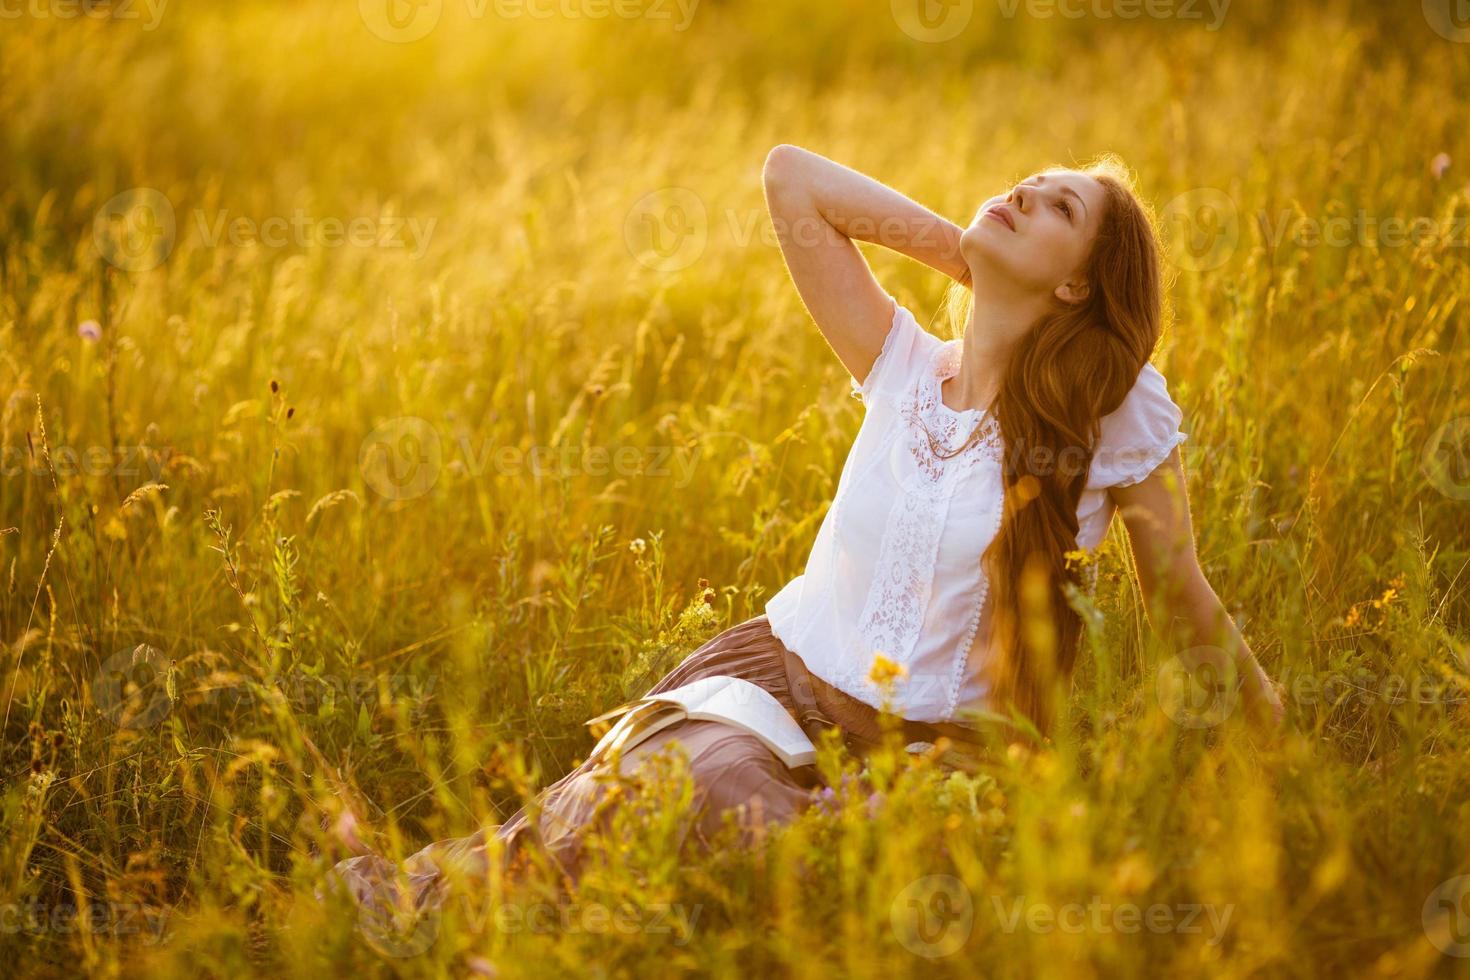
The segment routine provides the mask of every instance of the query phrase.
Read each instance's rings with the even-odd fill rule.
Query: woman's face
[[[983,204],[961,238],[961,252],[971,270],[974,283],[1003,283],[1027,296],[1043,297],[1052,294],[1066,303],[1083,299],[1087,290],[1081,272],[1106,205],[1105,190],[1095,178],[1074,170],[1051,170],[1031,176],[1004,195],[993,197]]]

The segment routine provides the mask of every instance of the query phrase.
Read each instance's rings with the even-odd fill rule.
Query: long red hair
[[[975,668],[989,681],[991,706],[1005,716],[1019,710],[1044,735],[1050,731],[1080,648],[1082,622],[1067,600],[1067,588],[1081,586],[1077,568],[1067,555],[1077,550],[1078,507],[1100,431],[1100,419],[1120,408],[1161,336],[1165,310],[1161,252],[1152,211],[1135,196],[1132,176],[1116,157],[1108,155],[1082,169],[1101,183],[1107,203],[1083,270],[1089,287],[1085,299],[1072,305],[1059,303],[1017,342],[991,409],[1000,427],[1004,446],[1004,507],[1001,528],[981,559],[990,582],[990,656]]]

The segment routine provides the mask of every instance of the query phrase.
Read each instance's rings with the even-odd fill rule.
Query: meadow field
[[[428,0],[18,1],[0,4],[0,698],[0,972],[14,976],[216,976],[1470,977],[1470,26],[1455,1],[1091,0]],[[1186,416],[1184,453],[1201,564],[1267,671],[1285,685],[1288,731],[1266,739],[1202,681],[1183,687],[1145,618],[1122,524],[1104,544],[1066,723],[1044,749],[1000,746],[971,774],[892,746],[865,765],[825,744],[822,767],[839,789],[760,847],[680,855],[670,828],[688,789],[675,762],[597,843],[593,870],[572,890],[542,861],[526,881],[462,882],[458,899],[422,921],[378,923],[312,891],[354,835],[394,858],[497,822],[584,757],[593,741],[582,722],[645,688],[710,636],[751,616],[802,567],[862,415],[844,371],[799,303],[763,205],[761,164],[778,143],[799,144],[879,178],[963,225],[982,201],[1037,169],[1115,151],[1135,170],[1170,245],[1172,319],[1154,358]],[[863,246],[884,286],[945,337],[943,277],[891,252]]]

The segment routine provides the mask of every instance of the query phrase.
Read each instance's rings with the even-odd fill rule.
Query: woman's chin
[[[977,281],[998,278],[1015,278],[1014,256],[1008,255],[994,234],[979,234],[967,243],[962,240],[962,253],[971,270],[972,278]]]

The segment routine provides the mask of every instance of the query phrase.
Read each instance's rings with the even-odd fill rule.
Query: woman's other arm
[[[865,241],[889,247],[968,285],[970,273],[959,249],[963,229],[882,183],[808,150],[782,143],[769,152],[762,173],[768,208],[784,258],[803,303],[832,348],[854,378],[864,380],[881,351],[892,320],[893,308],[853,240]]]
[[[1283,722],[1284,710],[1277,685],[1263,670],[1201,570],[1196,555],[1182,464],[1177,447],[1152,474],[1134,486],[1113,488],[1110,492],[1119,506],[1128,531],[1148,615],[1156,631],[1178,651],[1208,646],[1226,652],[1236,666],[1243,706],[1251,720],[1273,728]]]

